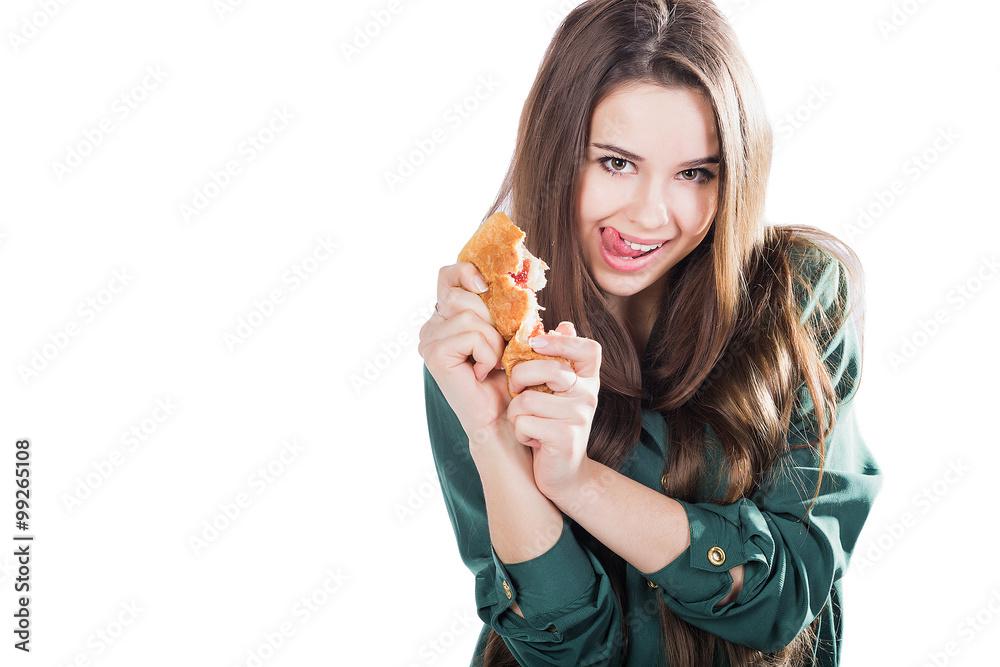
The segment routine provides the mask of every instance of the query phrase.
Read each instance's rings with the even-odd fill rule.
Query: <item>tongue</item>
[[[645,254],[644,251],[633,249],[623,240],[617,230],[611,227],[606,227],[601,234],[602,238],[602,242],[607,249],[618,256],[634,258]]]

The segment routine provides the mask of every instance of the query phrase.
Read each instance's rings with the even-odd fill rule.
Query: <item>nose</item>
[[[638,227],[651,230],[657,229],[668,224],[670,219],[668,211],[667,188],[656,179],[643,179],[643,182],[638,185],[626,211],[626,217]]]

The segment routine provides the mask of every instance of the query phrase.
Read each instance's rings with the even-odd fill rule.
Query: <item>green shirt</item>
[[[562,534],[554,546],[536,558],[516,564],[503,564],[491,546],[482,485],[468,449],[468,438],[430,373],[424,367],[426,409],[433,456],[462,560],[475,576],[475,599],[484,626],[471,664],[476,666],[490,629],[499,633],[522,665],[606,665],[643,667],[665,664],[658,612],[658,596],[686,622],[730,641],[767,652],[780,649],[821,614],[815,666],[839,666],[842,623],[841,579],[881,482],[877,466],[859,434],[851,407],[859,378],[861,349],[853,321],[850,317],[824,348],[824,357],[839,399],[835,428],[827,438],[822,487],[811,510],[809,527],[802,520],[813,501],[819,465],[818,452],[807,444],[816,439],[811,400],[803,385],[800,392],[802,409],[791,420],[788,448],[755,495],[727,505],[682,502],[690,524],[690,547],[660,571],[644,573],[626,563],[626,598],[620,611],[605,570],[593,552],[594,539],[565,515]],[[618,472],[662,492],[661,475],[669,438],[663,415],[643,409],[641,437]],[[829,309],[838,291],[847,289],[842,267],[827,255],[812,255],[805,265],[814,287],[812,295],[801,294],[803,322],[816,307]],[[714,606],[729,593],[732,579],[727,570],[744,564],[744,585],[735,602],[719,607]],[[629,624],[629,654],[621,656],[622,623]],[[516,599],[525,618],[508,609]]]

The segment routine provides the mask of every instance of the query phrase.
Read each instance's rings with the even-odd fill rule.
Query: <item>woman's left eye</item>
[[[710,182],[715,176],[713,173],[703,168],[698,168],[696,169],[690,169],[679,172],[682,180],[692,181],[701,180],[704,182]]]

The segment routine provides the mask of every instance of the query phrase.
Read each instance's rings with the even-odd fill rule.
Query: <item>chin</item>
[[[618,297],[629,297],[640,293],[660,281],[664,277],[661,275],[652,280],[631,280],[627,278],[615,277],[609,280],[607,279],[598,278],[594,281],[606,294]]]

